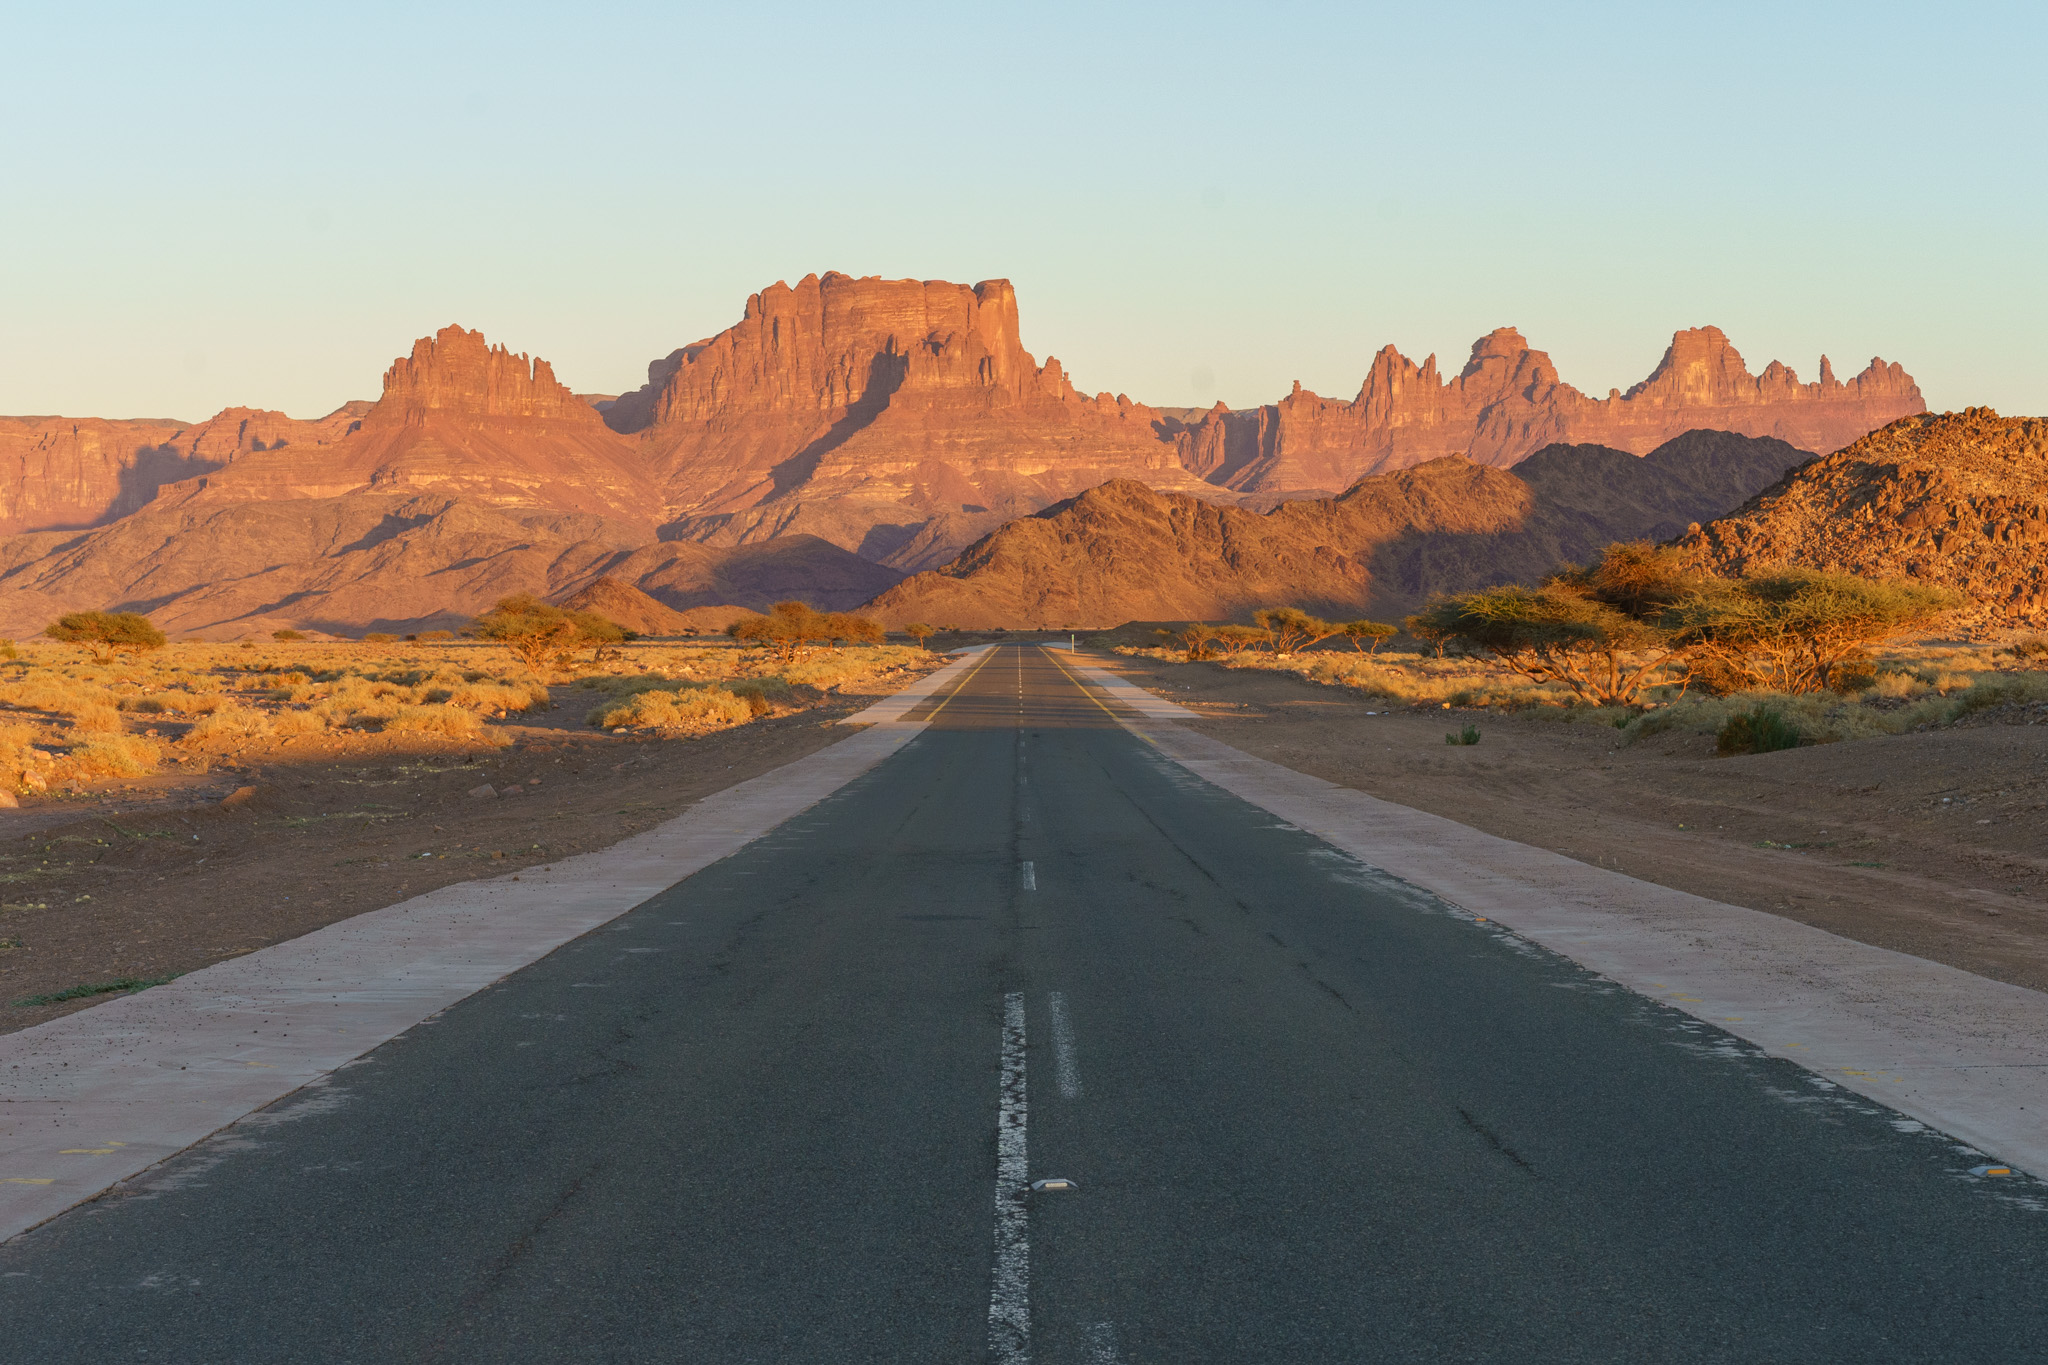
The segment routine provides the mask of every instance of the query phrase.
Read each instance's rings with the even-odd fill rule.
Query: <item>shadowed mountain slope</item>
[[[1367,479],[1338,498],[1289,501],[1264,514],[1156,491],[1122,480],[1010,525],[978,542],[944,570],[918,574],[877,597],[867,609],[891,625],[914,620],[970,626],[1108,625],[1122,620],[1239,619],[1258,606],[1290,604],[1325,613],[1399,615],[1433,592],[1533,578],[1562,561],[1583,559],[1613,540],[1673,534],[1775,479],[1806,454],[1778,441],[1701,431],[1640,457],[1596,446],[1552,446],[1509,471],[1450,457]]]
[[[834,609],[855,605],[897,579],[894,573],[808,536],[734,549],[644,540],[640,528],[585,514],[484,506],[431,494],[358,494],[283,502],[194,500],[149,510],[86,533],[48,532],[0,540],[0,632],[31,634],[64,610],[107,609],[147,612],[168,633],[230,636],[286,626],[346,632],[440,627],[467,620],[509,593],[557,597],[609,575],[676,609],[705,605],[760,607],[794,595]]]

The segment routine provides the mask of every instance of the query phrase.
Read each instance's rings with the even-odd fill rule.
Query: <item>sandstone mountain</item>
[[[1909,577],[1967,590],[1969,603],[1957,620],[1969,626],[2048,626],[2048,420],[2002,418],[1987,408],[1903,419],[1799,468],[1734,511],[1680,541],[1706,565],[1727,573],[1790,564],[1883,577]]]
[[[942,565],[1003,524],[1118,479],[1239,511],[1350,484],[1352,471],[1398,468],[1446,451],[1506,465],[1541,444],[1603,432],[1617,450],[1641,452],[1714,413],[1740,431],[1779,431],[1795,444],[1820,445],[1920,396],[1902,370],[1878,363],[1850,383],[1799,384],[1779,365],[1753,380],[1717,331],[1682,332],[1656,374],[1629,394],[1588,401],[1509,331],[1482,340],[1464,373],[1449,382],[1384,351],[1354,404],[1330,403],[1303,392],[1253,414],[1152,409],[1120,395],[1079,393],[1055,358],[1041,364],[1022,348],[1016,295],[1005,280],[968,285],[824,275],[754,295],[739,325],[653,364],[647,386],[613,399],[578,397],[538,361],[454,325],[419,341],[387,369],[378,401],[350,403],[316,422],[238,407],[200,423],[0,418],[0,624],[32,629],[59,608],[148,610],[173,631],[240,631],[261,622],[339,631],[445,622],[511,591],[573,593],[607,572],[676,609],[756,607],[784,596],[847,607],[893,584],[904,570]],[[1704,509],[1719,510],[1755,485],[1719,484]],[[1396,592],[1407,562],[1381,558],[1373,573]],[[1495,490],[1510,501],[1542,482],[1541,471]],[[1600,497],[1635,480],[1602,472]],[[1485,506],[1463,510],[1478,535]]]
[[[564,598],[561,605],[572,610],[593,612],[639,635],[661,637],[717,631],[749,611],[738,605],[697,606],[687,611],[677,611],[630,584],[607,573]]]
[[[548,363],[489,345],[481,334],[452,326],[422,340],[385,372],[383,396],[331,447],[313,448],[289,443],[250,452],[215,473],[162,489],[158,501],[193,500],[205,503],[335,497],[362,490],[383,494],[438,493],[482,505],[600,516],[638,527],[650,540],[661,517],[661,495],[632,446],[607,428],[599,414],[556,380]]]
[[[94,527],[128,514],[151,502],[164,485],[220,470],[244,454],[292,445],[302,449],[331,445],[352,431],[373,405],[353,401],[318,421],[298,421],[278,412],[233,407],[198,425],[159,419],[124,420],[0,417],[0,533]]]
[[[1596,443],[1642,455],[1688,430],[1705,429],[1776,438],[1806,451],[1831,451],[1898,417],[1925,410],[1918,388],[1900,366],[1877,359],[1846,384],[1837,380],[1827,357],[1821,357],[1819,382],[1805,384],[1776,360],[1754,377],[1719,328],[1680,330],[1651,376],[1628,391],[1593,400],[1562,381],[1546,353],[1530,349],[1517,330],[1503,327],[1476,342],[1462,372],[1446,381],[1432,355],[1419,368],[1389,345],[1378,354],[1353,402],[1326,399],[1299,388],[1278,403],[1241,413],[1215,409],[1180,438],[1188,468],[1214,483],[1245,493],[1296,496],[1308,489],[1332,494],[1373,473],[1458,454],[1480,464],[1507,466],[1554,442]]]
[[[603,407],[612,428],[636,435],[685,537],[726,545],[808,530],[884,563],[942,562],[982,531],[1108,480],[1123,477],[1190,492],[1205,486],[1183,467],[1160,414],[1120,395],[1078,393],[1055,358],[1041,365],[1022,347],[1016,294],[1004,279],[968,286],[938,281],[861,279],[831,273],[771,287],[750,298],[738,325],[651,364],[648,385]]]
[[[280,501],[191,499],[149,509],[93,531],[35,533],[0,540],[0,633],[31,634],[62,612],[86,609],[140,610],[173,635],[227,638],[285,627],[353,634],[365,630],[409,631],[458,625],[514,592],[561,598],[608,575],[677,610],[716,605],[721,628],[734,604],[755,610],[796,595],[833,610],[854,606],[897,579],[897,574],[812,537],[798,536],[741,548],[652,541],[637,526],[590,515],[487,506],[430,493],[404,495],[358,492],[339,497]]]
[[[1809,451],[1830,450],[1925,404],[1903,368],[1877,360],[1845,384],[1823,356],[1819,381],[1805,384],[1777,361],[1754,377],[1722,333],[1711,327],[1678,332],[1653,375],[1626,393],[1592,400],[1561,380],[1548,357],[1507,328],[1480,339],[1462,373],[1445,380],[1431,357],[1418,367],[1388,346],[1376,358],[1355,401],[1328,400],[1299,389],[1279,403],[1241,412],[1149,408],[1119,395],[1078,393],[1054,358],[1040,365],[1023,349],[1015,291],[1004,279],[968,286],[937,281],[859,279],[832,273],[755,294],[737,326],[653,362],[644,388],[600,405],[611,428],[636,436],[663,488],[675,535],[723,545],[806,531],[899,569],[935,568],[993,527],[1118,477],[1223,503],[1269,506],[1288,498],[1336,494],[1367,475],[1453,454],[1503,467],[1555,442],[1598,443],[1641,455],[1694,428],[1772,437]]]
[[[1697,431],[1641,456],[1599,446],[1550,446],[1508,471],[1451,456],[1364,480],[1338,498],[1289,501],[1264,514],[1118,481],[999,529],[942,570],[916,574],[876,598],[866,609],[891,625],[916,620],[969,627],[1102,626],[1129,620],[1242,619],[1259,606],[1296,605],[1327,614],[1399,616],[1434,592],[1533,578],[1562,561],[1583,560],[1612,540],[1676,535],[1809,457],[1778,440]]]

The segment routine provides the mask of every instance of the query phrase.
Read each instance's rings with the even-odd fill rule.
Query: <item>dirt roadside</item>
[[[0,812],[0,1033],[11,1032],[111,998],[107,993],[36,1005],[14,1002],[122,980],[156,981],[261,948],[442,886],[605,848],[666,819],[703,797],[807,755],[854,732],[833,723],[913,680],[899,675],[885,682],[843,688],[795,711],[692,739],[603,734],[574,723],[587,701],[530,721],[493,722],[498,748],[407,734],[301,738],[254,747],[202,774],[99,783],[83,794]],[[497,795],[470,795],[487,784]]]
[[[1091,651],[1083,657],[1206,717],[1191,727],[1249,753],[1332,782],[1662,885],[1791,918],[1848,937],[2032,988],[2048,990],[2048,725],[1988,723],[1732,758],[1717,757],[1712,737],[1667,732],[1624,748],[1611,727],[1500,712],[1399,706],[1280,673],[1137,659]],[[1447,745],[1444,736],[1470,722],[1482,731],[1477,745]]]

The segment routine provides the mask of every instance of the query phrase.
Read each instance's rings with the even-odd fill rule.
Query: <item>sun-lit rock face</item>
[[[1213,411],[1181,439],[1189,468],[1228,488],[1259,495],[1341,491],[1367,475],[1456,454],[1481,464],[1508,466],[1551,443],[1593,443],[1643,455],[1690,429],[1772,437],[1808,451],[1831,452],[1894,419],[1926,410],[1921,393],[1901,366],[1874,358],[1862,373],[1843,384],[1823,356],[1818,382],[1804,383],[1776,360],[1754,377],[1719,328],[1703,327],[1678,332],[1655,371],[1629,391],[1594,400],[1562,381],[1546,353],[1531,349],[1516,329],[1500,328],[1477,341],[1463,370],[1446,380],[1432,355],[1418,366],[1389,345],[1377,354],[1356,398],[1346,403],[1297,388],[1278,403],[1243,412]]]
[[[1055,358],[1040,364],[1022,345],[1016,292],[1002,279],[969,286],[939,281],[863,279],[832,273],[770,287],[751,297],[739,324],[651,364],[647,385],[604,406],[611,426],[638,436],[663,484],[681,535],[716,543],[741,543],[801,527],[884,560],[903,551],[939,562],[986,529],[1113,478],[1130,476],[1162,487],[1201,489],[1201,481],[1183,468],[1160,413],[1120,395],[1078,393]]]
[[[1797,565],[1883,578],[1906,577],[1962,589],[1967,599],[1954,624],[1979,627],[2048,626],[2048,420],[2005,418],[1985,407],[1899,420],[1807,465],[1679,543],[1708,567],[1728,573]]]

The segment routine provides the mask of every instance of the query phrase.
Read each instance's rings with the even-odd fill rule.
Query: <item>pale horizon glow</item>
[[[312,418],[377,392],[384,368],[451,321],[542,359],[579,393],[636,388],[649,361],[737,322],[748,293],[813,272],[1016,284],[1027,350],[1059,358],[1077,386],[1165,407],[1254,406],[1303,387],[1348,400],[1382,344],[1455,375],[1478,336],[1512,325],[1592,397],[1646,378],[1678,328],[1718,325],[1756,373],[1775,358],[1812,382],[1824,352],[1845,381],[1876,355],[1904,364],[1935,409],[1984,404],[2016,416],[2048,413],[2048,271],[2039,263],[2048,111],[2036,84],[2048,23],[2039,7],[1870,5],[1665,7],[1042,5],[1014,13],[907,4],[849,19],[835,6],[506,5],[44,9],[9,19],[19,63],[0,93],[8,213],[0,217],[0,414],[200,419],[237,404]]]

